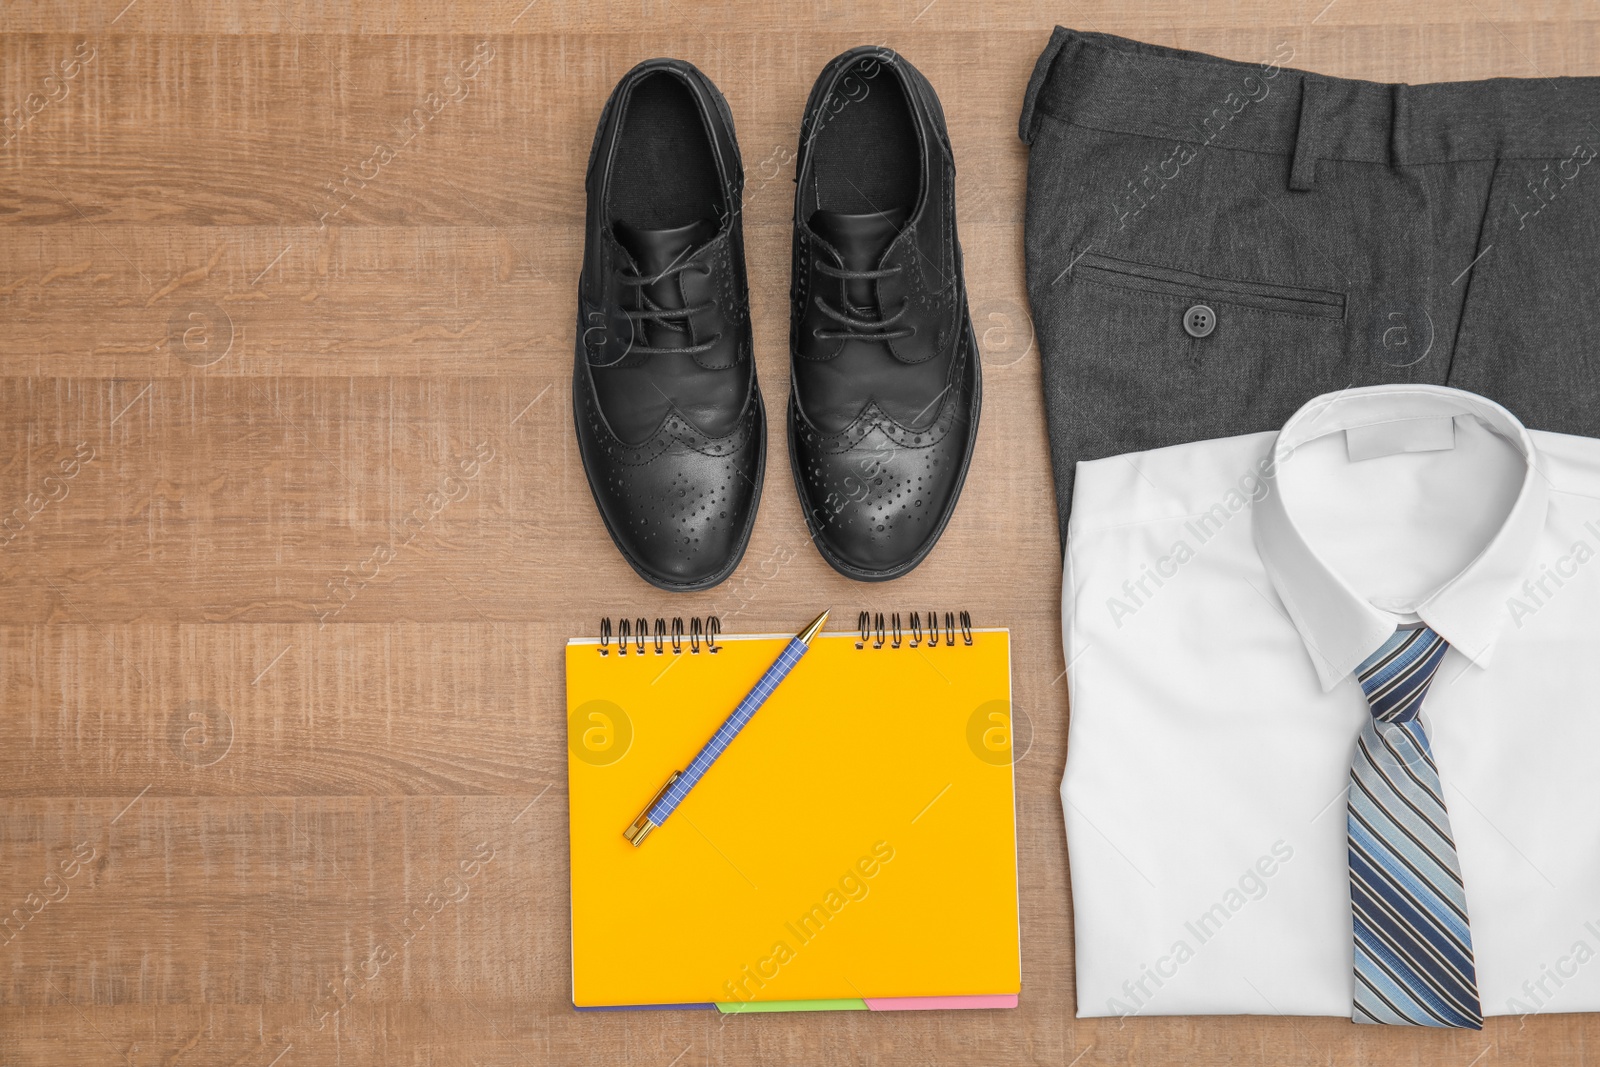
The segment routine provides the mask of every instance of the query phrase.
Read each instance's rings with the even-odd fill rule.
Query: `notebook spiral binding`
[[[614,635],[617,655],[644,654],[653,643],[654,655],[665,655],[669,642],[672,655],[682,654],[685,636],[685,620],[681,615],[671,619],[670,631],[665,617],[655,617],[653,631],[646,617],[619,617],[614,631],[611,617],[602,617],[599,650],[600,656],[609,656]],[[715,654],[722,649],[716,640],[722,632],[720,617],[712,615],[702,619],[696,615],[688,620],[687,634],[690,654],[699,654],[703,643],[707,652]]]
[[[938,611],[928,611],[926,630],[921,612],[911,612],[904,622],[901,613],[859,612],[857,622],[860,638],[855,644],[856,649],[891,647],[937,647],[942,643],[954,648],[959,630],[961,642],[968,646],[973,644],[972,620],[969,611],[943,612],[942,634]],[[654,655],[666,655],[669,643],[672,655],[683,654],[686,631],[684,617],[675,616],[669,625],[665,617],[655,617],[653,627],[646,617],[619,617],[614,627],[611,617],[602,617],[598,650],[600,656],[611,656],[613,643],[617,655],[645,655],[653,649]],[[722,650],[716,639],[723,633],[720,618],[714,615],[702,619],[697,616],[688,619],[687,640],[690,654],[698,654],[703,650],[713,654]]]
[[[903,625],[901,612],[892,612],[886,622],[885,614],[862,611],[858,615],[857,627],[860,637],[854,646],[858,649],[870,648],[879,649],[885,646],[886,640],[890,648],[901,648],[903,643],[912,649],[920,646],[937,647],[941,642],[940,612],[930,611],[927,615],[927,627],[925,632],[920,612],[909,613],[909,628]],[[967,646],[973,645],[972,619],[969,612],[964,609],[958,613],[944,612],[942,643],[952,647],[956,644],[958,620],[962,643]]]

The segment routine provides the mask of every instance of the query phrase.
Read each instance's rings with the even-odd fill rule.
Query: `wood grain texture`
[[[1075,1019],[1068,877],[1059,800],[1067,716],[1058,613],[1060,570],[1039,380],[1021,268],[1024,150],[1014,135],[1024,82],[1055,21],[1254,60],[1290,43],[1299,67],[1391,81],[1600,73],[1600,6],[1593,0],[1245,0],[1241,3],[831,0],[819,3],[314,0],[33,0],[0,10],[0,204],[0,734],[0,913],[25,912],[0,948],[0,1065],[601,1064],[1427,1064],[1584,1064],[1600,1030],[1592,1015],[1492,1019],[1482,1034],[1406,1032],[1303,1017]],[[570,1010],[562,641],[610,614],[722,614],[731,629],[786,630],[822,602],[838,609],[968,607],[980,623],[1013,628],[1016,698],[1032,738],[1018,771],[1024,991],[1018,1011],[824,1016],[580,1015]],[[588,494],[572,441],[569,378],[585,165],[597,114],[615,79],[642,57],[671,54],[699,63],[731,99],[749,178],[745,208],[757,355],[769,412],[784,410],[791,153],[806,92],[822,63],[848,46],[883,42],[913,58],[942,93],[958,160],[958,209],[987,381],[982,430],[966,493],[940,548],[914,574],[883,588],[843,580],[812,551],[787,473],[781,418],[772,423],[767,489],[745,564],[722,588],[676,598],[644,586],[611,547]]]

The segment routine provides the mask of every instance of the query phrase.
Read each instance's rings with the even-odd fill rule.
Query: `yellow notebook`
[[[570,641],[566,648],[574,1006],[583,1009],[674,1006],[742,1010],[871,1009],[1015,1006],[1020,976],[1008,631],[938,627],[937,632],[823,634],[671,817],[636,849],[622,835],[674,770],[683,769],[792,636],[719,637],[712,652],[702,639],[665,639],[660,620],[653,635]]]

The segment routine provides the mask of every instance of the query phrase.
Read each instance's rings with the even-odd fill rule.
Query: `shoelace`
[[[654,275],[640,275],[627,268],[619,268],[617,272],[619,280],[626,285],[638,288],[641,307],[623,310],[625,314],[633,323],[654,322],[684,334],[690,331],[690,316],[716,307],[715,299],[681,308],[667,308],[660,305],[644,291],[645,287],[676,276],[690,269],[709,275],[712,269],[707,265],[690,261],[677,263]],[[661,347],[635,342],[630,347],[629,352],[648,355],[665,353],[694,354],[708,351],[721,339],[720,331],[699,344],[682,347]]]
[[[848,310],[839,310],[830,305],[819,294],[814,297],[816,306],[828,317],[844,326],[844,330],[815,330],[814,334],[818,339],[833,340],[845,340],[855,338],[872,341],[887,341],[913,336],[916,331],[915,327],[890,328],[906,314],[909,305],[905,304],[893,315],[876,319],[866,319],[850,314]],[[873,270],[849,270],[819,261],[816,265],[818,272],[845,281],[874,281],[898,274],[902,267],[897,266]]]

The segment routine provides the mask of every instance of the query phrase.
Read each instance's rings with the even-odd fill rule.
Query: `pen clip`
[[[638,847],[651,830],[655,828],[655,824],[650,822],[648,818],[649,813],[682,775],[683,771],[674,771],[665,783],[643,809],[635,821],[624,832],[624,836],[634,847]]]

